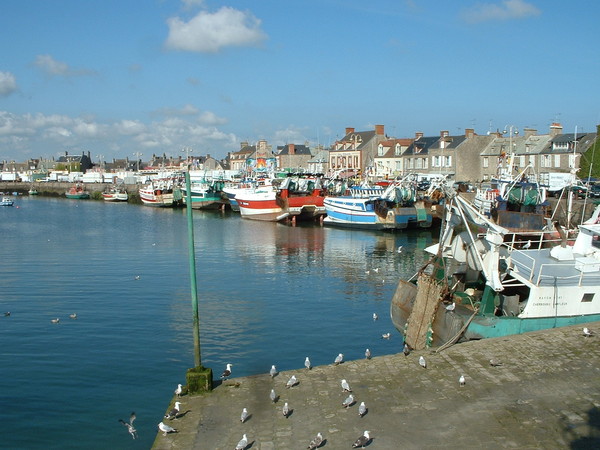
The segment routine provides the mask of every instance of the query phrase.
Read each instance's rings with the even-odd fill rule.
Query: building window
[[[422,158],[417,158],[416,161],[416,169],[421,169],[422,167]]]
[[[535,156],[531,155],[529,158],[529,163],[533,169],[534,167],[535,169]]]
[[[451,167],[452,163],[452,157],[450,156],[446,156],[445,159],[445,166],[447,167]]]
[[[424,169],[428,169],[428,158],[423,158],[423,165]]]
[[[554,166],[555,168],[559,168],[560,166],[560,155],[554,155]]]
[[[483,168],[488,168],[489,166],[489,159],[486,155],[486,157],[483,157]]]
[[[395,166],[397,167],[395,167],[397,171],[401,171],[402,167],[402,162],[401,160],[397,160],[396,162],[395,160]]]

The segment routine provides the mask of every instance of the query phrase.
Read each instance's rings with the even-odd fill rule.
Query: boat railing
[[[518,260],[514,258],[511,258],[511,262],[513,266],[517,268],[517,271],[526,275],[528,281],[532,282],[534,277],[535,271],[536,260],[530,256],[523,252],[516,249],[512,251],[518,253],[525,258],[525,262]]]
[[[544,269],[557,268],[559,270],[562,268],[572,268],[572,265],[564,264],[542,264],[535,284],[539,286],[543,278],[544,279],[551,279],[556,284],[558,280],[562,281],[571,280],[577,280],[577,286],[581,288],[586,272],[581,270],[578,275],[564,276],[559,276],[547,274],[543,274]]]

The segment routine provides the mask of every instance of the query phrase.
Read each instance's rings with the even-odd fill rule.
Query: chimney
[[[295,155],[295,145],[293,144],[288,144],[288,154],[291,155]]]
[[[415,140],[417,140],[423,137],[423,132],[416,132],[415,135]]]
[[[537,130],[532,128],[524,128],[524,135],[525,139],[526,139],[537,134]]]
[[[562,132],[563,128],[561,124],[554,122],[556,123],[552,123],[550,127],[550,132],[551,138],[563,133]]]
[[[345,132],[346,136],[347,135],[351,134],[355,132],[355,128],[351,127],[346,127]]]
[[[440,136],[443,137],[448,137],[449,135],[449,131],[445,130],[441,130],[443,131],[440,131]]]
[[[240,144],[240,149],[243,149],[244,147],[248,146],[248,142],[246,141],[242,141]]]
[[[474,129],[470,128],[466,128],[468,129],[465,129],[465,137],[468,139],[473,138],[475,136]]]
[[[384,135],[384,125],[375,125],[375,131],[376,135]]]

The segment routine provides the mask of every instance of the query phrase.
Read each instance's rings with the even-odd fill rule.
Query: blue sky
[[[532,127],[545,134],[553,121],[561,122],[565,132],[593,132],[600,119],[598,88],[600,73],[598,21],[600,17],[600,2],[540,0],[303,0],[212,1],[208,0],[102,0],[3,0],[0,24],[0,160],[22,160],[90,151],[92,159],[135,158],[132,153],[179,155],[184,147],[192,147],[194,154],[221,157],[239,148],[239,142],[266,139],[272,144],[303,143],[328,145],[344,135],[345,126],[369,131],[381,123],[390,137],[412,137],[418,131],[437,136],[442,129],[460,135],[468,127],[480,134],[513,125],[519,128]]]

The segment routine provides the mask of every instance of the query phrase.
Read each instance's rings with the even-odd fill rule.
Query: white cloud
[[[504,0],[500,3],[482,3],[478,4],[470,10],[465,10],[463,13],[464,20],[470,23],[476,23],[495,20],[501,20],[522,19],[540,15],[541,11],[534,5],[523,0]]]
[[[235,46],[254,46],[266,39],[266,34],[260,29],[261,21],[248,12],[243,12],[230,7],[223,7],[214,13],[203,11],[199,13],[187,23],[177,17],[172,17],[167,20],[169,31],[165,47],[175,50],[209,53],[215,53],[226,47]]]
[[[227,119],[219,117],[215,114],[209,111],[205,111],[199,115],[198,120],[201,123],[207,125],[219,125],[227,123]]]
[[[184,3],[185,8],[189,9],[197,7],[202,6],[204,2],[204,0],[182,0],[183,5]]]
[[[58,61],[51,56],[52,55],[37,55],[34,62],[35,65],[48,75],[53,76],[73,76],[92,75],[96,73],[88,69],[71,69],[66,63]]]
[[[13,74],[9,72],[0,72],[0,97],[4,97],[11,94],[17,90],[17,85],[16,80]]]
[[[139,121],[135,120],[122,120],[114,125],[116,133],[125,136],[137,135],[141,134],[146,131],[146,126]]]

